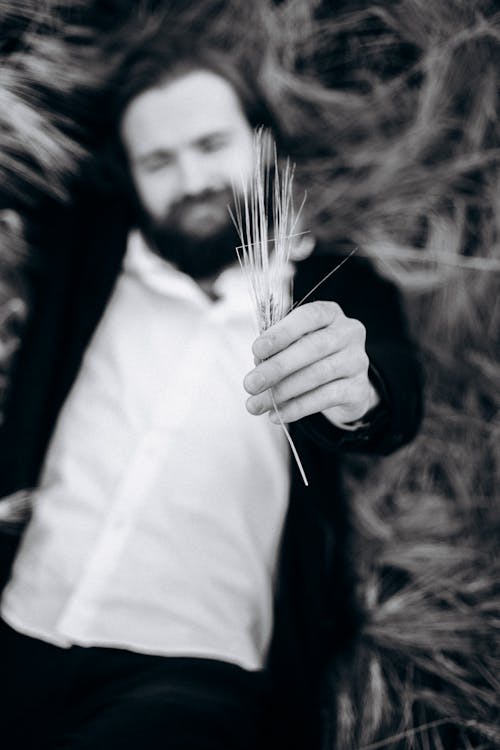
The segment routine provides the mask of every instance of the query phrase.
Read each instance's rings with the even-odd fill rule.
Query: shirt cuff
[[[383,381],[375,367],[370,364],[369,371],[369,376],[380,397],[379,403],[371,409],[360,419],[348,424],[343,428],[335,425],[321,413],[314,414],[302,420],[304,430],[309,433],[314,440],[325,448],[331,450],[343,449],[357,451],[368,451],[376,448],[379,437],[384,435],[390,420],[390,407],[388,395]]]

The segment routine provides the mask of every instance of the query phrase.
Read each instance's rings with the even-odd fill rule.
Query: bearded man
[[[248,181],[253,167],[253,128],[264,121],[262,108],[238,71],[199,53],[169,65],[145,54],[135,59],[120,90],[117,130],[130,181],[132,203],[101,219],[98,240],[87,223],[61,261],[55,241],[50,271],[41,274],[34,314],[20,355],[2,430],[3,494],[34,485],[33,510],[1,600],[2,734],[9,747],[77,750],[109,748],[313,748],[319,746],[321,672],[333,642],[347,620],[349,590],[342,565],[344,499],[338,477],[339,456],[344,449],[389,453],[414,436],[420,415],[419,367],[407,335],[396,291],[365,263],[353,258],[317,290],[315,300],[300,306],[257,339],[244,277],[234,258],[237,239],[227,211],[233,182]],[[315,251],[294,266],[296,296],[299,300],[336,264],[335,254]],[[306,488],[290,458],[283,433],[273,422],[271,392],[290,429],[310,483]]]

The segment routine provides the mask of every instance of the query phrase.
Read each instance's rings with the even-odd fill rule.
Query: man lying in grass
[[[321,671],[340,620],[349,621],[349,590],[340,561],[345,527],[345,500],[339,481],[340,456],[346,449],[390,453],[414,436],[420,416],[420,374],[395,289],[355,255],[315,290],[311,298],[255,339],[254,314],[234,248],[240,244],[226,206],[232,202],[232,183],[247,182],[253,170],[253,128],[270,126],[282,154],[286,147],[248,72],[221,53],[199,47],[182,55],[158,45],[132,54],[114,101],[118,159],[122,157],[128,197],[79,195],[70,228],[51,226],[52,263],[39,280],[34,313],[20,354],[2,429],[2,494],[34,485],[33,509],[1,601],[2,739],[6,747],[73,750],[115,748],[314,748],[319,746]],[[301,300],[340,261],[334,247],[315,241],[312,227],[307,256],[290,264],[296,299]],[[304,484],[281,429],[273,423],[273,398],[291,433],[310,485]]]

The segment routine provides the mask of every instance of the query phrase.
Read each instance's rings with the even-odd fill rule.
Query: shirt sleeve
[[[320,413],[301,419],[300,428],[324,450],[334,451],[339,450],[389,454],[414,438],[421,421],[423,406],[423,377],[418,348],[409,335],[401,296],[395,285],[378,275],[367,259],[352,256],[329,278],[315,292],[307,301],[325,299],[337,302],[347,316],[362,321],[367,331],[366,348],[370,361],[369,377],[380,395],[380,403],[365,415],[357,430],[344,430],[334,425]],[[295,298],[300,299],[339,262],[339,256],[322,251],[298,266],[296,277]]]

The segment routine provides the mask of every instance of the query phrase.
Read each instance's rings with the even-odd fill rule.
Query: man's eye
[[[226,135],[219,134],[202,139],[199,143],[200,150],[205,153],[211,153],[219,150],[223,148],[227,145],[229,141],[229,137]]]
[[[148,157],[142,161],[142,165],[145,171],[152,173],[159,171],[171,165],[173,160],[171,155],[167,154],[159,154]]]

